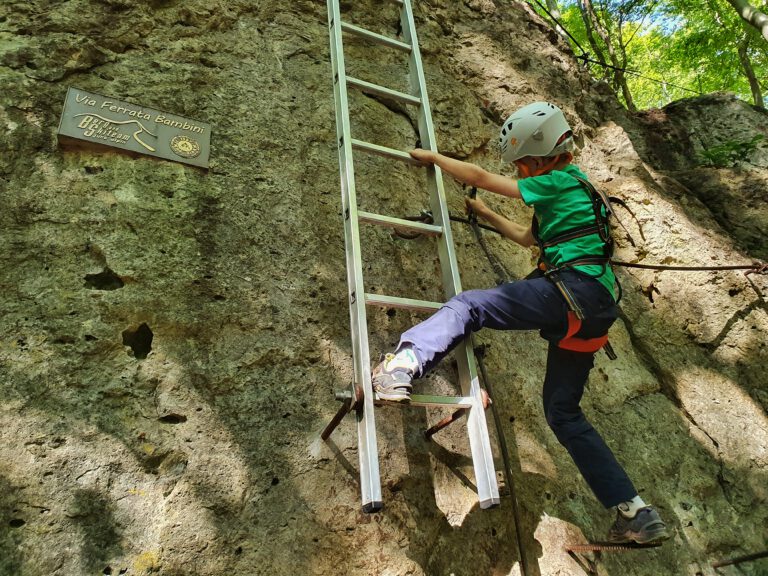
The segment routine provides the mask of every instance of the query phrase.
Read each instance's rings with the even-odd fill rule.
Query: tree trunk
[[[745,37],[739,45],[738,50],[739,59],[749,83],[754,103],[758,107],[765,108],[761,88],[754,71],[748,54],[749,38]]]
[[[578,5],[582,19],[584,23],[587,37],[589,44],[602,68],[602,78],[605,79],[608,77],[608,69],[606,65],[606,60],[600,47],[597,43],[594,34],[592,21],[590,16],[587,11],[585,4],[589,0],[579,0]]]
[[[754,7],[746,0],[727,0],[745,21],[757,29],[766,40],[768,40],[768,15],[758,10]]]
[[[594,11],[591,0],[580,0],[584,5],[584,9],[588,15],[589,19],[592,23],[593,27],[607,48],[609,57],[612,65],[614,85],[615,90],[621,90],[623,96],[628,110],[632,112],[636,111],[632,96],[624,74],[624,67],[617,56],[614,43],[607,29],[599,19]]]
[[[557,0],[547,0],[546,4],[550,13],[555,19],[559,19],[561,15],[557,2]]]

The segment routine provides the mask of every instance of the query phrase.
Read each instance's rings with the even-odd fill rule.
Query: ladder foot
[[[500,498],[492,498],[485,500],[481,500],[479,504],[481,509],[487,509],[495,507],[499,505],[500,503]]]
[[[373,501],[375,502],[370,502],[363,505],[363,511],[366,513],[374,513],[380,511],[383,507],[383,502],[379,501]]]

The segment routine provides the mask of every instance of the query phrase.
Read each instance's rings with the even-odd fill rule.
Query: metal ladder
[[[345,403],[321,435],[327,439],[346,413],[354,409],[357,417],[360,476],[363,510],[371,513],[382,508],[382,501],[374,410],[374,405],[379,403],[372,389],[366,306],[373,305],[435,312],[443,303],[366,293],[364,287],[360,238],[360,223],[375,225],[436,237],[445,297],[449,298],[461,292],[461,288],[441,172],[437,166],[426,166],[429,201],[434,224],[427,224],[358,210],[355,185],[353,150],[377,155],[420,166],[408,153],[355,139],[351,135],[348,94],[350,88],[417,107],[419,137],[422,149],[437,150],[412,8],[410,0],[387,0],[400,6],[400,19],[403,41],[390,38],[342,21],[339,0],[327,0],[336,119],[345,239],[354,368],[354,380],[351,391],[336,396]],[[412,395],[410,405],[452,407],[460,409],[428,432],[428,436],[467,412],[467,427],[480,507],[488,508],[499,504],[498,487],[484,410],[488,397],[480,387],[475,361],[470,343],[465,341],[455,349],[462,396],[440,396]],[[344,33],[409,54],[409,83],[412,94],[407,94],[346,75],[343,42]]]

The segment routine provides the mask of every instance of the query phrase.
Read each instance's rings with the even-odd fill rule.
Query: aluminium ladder
[[[357,416],[360,481],[364,512],[374,512],[382,508],[382,501],[374,411],[374,404],[379,404],[372,389],[366,306],[373,305],[435,312],[443,303],[366,293],[364,287],[359,225],[363,223],[436,237],[445,297],[449,298],[461,292],[460,282],[441,172],[438,166],[426,165],[429,198],[434,224],[427,224],[358,210],[354,177],[353,150],[377,155],[419,166],[424,166],[405,152],[354,139],[351,135],[348,95],[348,87],[417,107],[419,139],[422,148],[437,151],[436,144],[412,9],[410,0],[387,0],[400,6],[400,19],[403,41],[396,40],[342,21],[339,0],[327,0],[330,35],[330,51],[333,76],[345,240],[354,369],[354,380],[351,393],[339,397],[345,404],[321,436],[326,440],[346,412],[354,408]],[[479,501],[482,509],[499,504],[498,487],[484,410],[488,397],[481,389],[471,345],[467,340],[455,349],[462,396],[440,396],[412,395],[410,405],[460,408],[467,413],[467,427]],[[343,47],[343,33],[407,53],[409,57],[409,83],[412,94],[407,94],[346,75]]]

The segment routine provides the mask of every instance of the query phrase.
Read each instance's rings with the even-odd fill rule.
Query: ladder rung
[[[421,99],[417,97],[408,94],[393,90],[371,83],[349,76],[347,76],[347,81],[348,85],[357,88],[363,92],[397,100],[410,104],[417,105],[417,106],[421,104]]]
[[[405,406],[430,407],[472,408],[474,404],[473,397],[453,396],[419,395],[411,395],[409,403],[393,402],[375,398],[375,404],[380,405],[393,405],[395,404]]]
[[[382,45],[408,52],[412,49],[411,45],[367,30],[342,21],[341,24],[342,30],[367,39]]]
[[[441,235],[443,231],[441,226],[386,216],[362,211],[358,211],[358,219],[362,222],[384,226],[407,232],[413,232],[430,236],[437,236]]]
[[[365,303],[368,305],[378,305],[387,307],[408,309],[411,310],[428,311],[432,312],[439,309],[444,304],[436,302],[421,300],[367,293],[365,295]]]
[[[424,165],[406,152],[354,139],[351,139],[351,143],[354,148],[369,153],[394,159],[415,165],[420,166]]]

